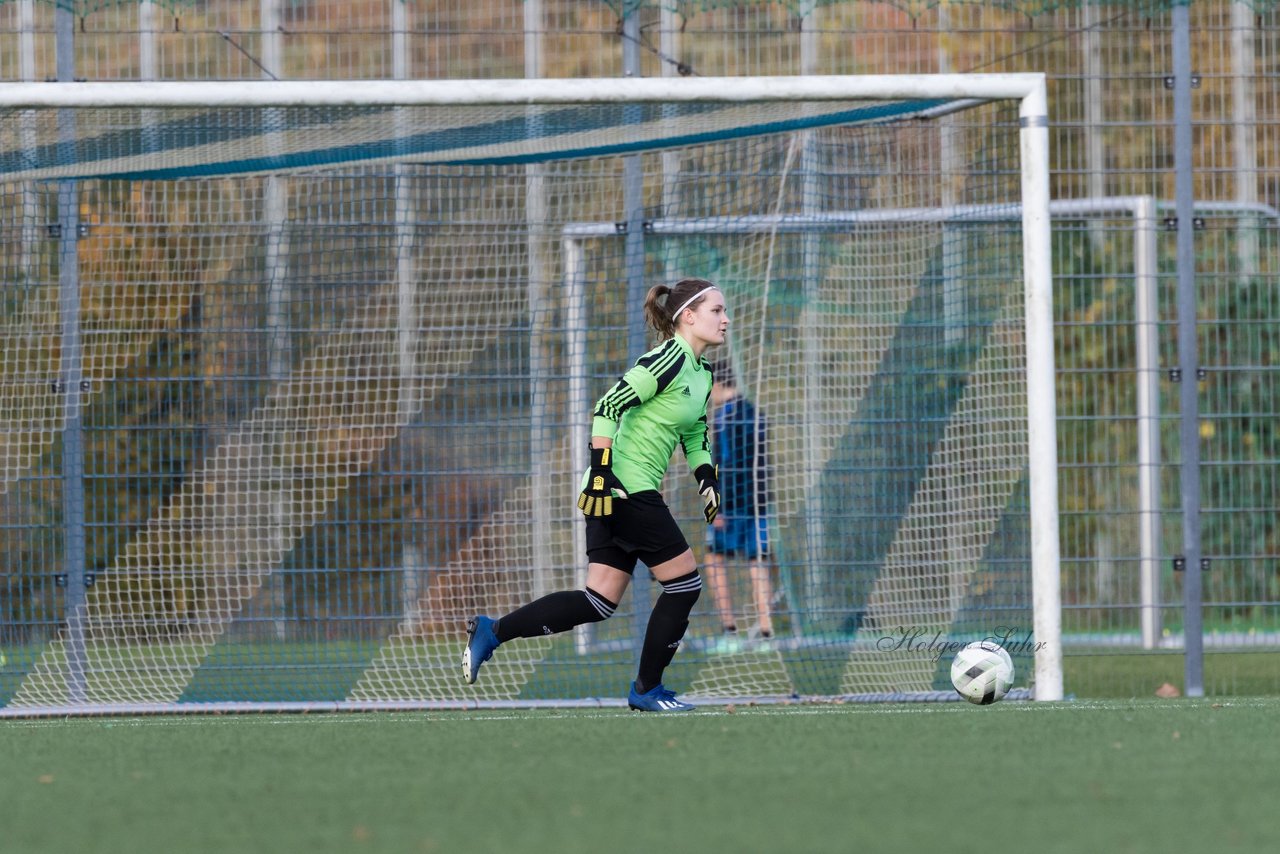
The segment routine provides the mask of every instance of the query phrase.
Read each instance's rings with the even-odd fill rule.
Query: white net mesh
[[[639,580],[612,620],[556,637],[506,644],[472,687],[459,677],[465,620],[582,584],[581,521],[575,503],[590,405],[646,346],[636,302],[652,282],[697,274],[723,288],[734,325],[722,354],[769,425],[757,468],[769,470],[769,636],[743,560],[726,566],[742,638],[724,645],[712,597],[704,595],[667,682],[708,698],[927,692],[944,686],[944,667],[908,643],[886,653],[883,640],[921,629],[957,638],[1030,624],[1021,240],[1018,222],[981,212],[1018,201],[1017,121],[1010,109],[988,104],[947,120],[885,120],[919,110],[853,103],[683,110],[619,106],[565,110],[246,109],[219,112],[75,110],[84,142],[72,151],[56,141],[67,120],[40,109],[0,115],[0,265],[8,288],[0,353],[5,420],[0,437],[1,547],[12,565],[6,646],[17,665],[0,685],[0,704],[10,709],[223,703],[458,703],[615,698],[630,679],[655,585]],[[674,460],[664,493],[699,558],[707,538],[683,461]],[[628,266],[627,247],[640,245],[641,276]],[[34,149],[18,144],[35,126],[46,134]],[[640,215],[643,236],[619,227]],[[66,479],[71,454],[84,476]]]

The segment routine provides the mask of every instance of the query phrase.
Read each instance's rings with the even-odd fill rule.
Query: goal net
[[[0,84],[0,266],[4,287],[0,361],[0,549],[6,573],[0,585],[0,714],[261,708],[371,708],[622,702],[656,588],[642,568],[615,617],[586,629],[503,645],[473,686],[460,678],[466,620],[584,583],[583,521],[576,502],[594,400],[650,345],[639,309],[649,285],[695,275],[720,284],[732,320],[728,343],[709,356],[732,371],[764,424],[752,472],[767,483],[768,596],[756,596],[751,567],[731,556],[725,567],[739,634],[726,639],[713,595],[704,592],[666,684],[712,701],[803,698],[950,698],[949,659],[964,642],[996,636],[1014,653],[1021,695],[1060,699],[1054,439],[1043,80],[1038,74],[927,77],[353,83]],[[708,539],[687,465],[674,459],[663,492],[701,563]]]

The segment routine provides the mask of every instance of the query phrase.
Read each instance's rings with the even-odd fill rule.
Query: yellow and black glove
[[[708,464],[703,464],[693,473],[698,482],[698,490],[704,501],[704,515],[707,523],[711,524],[715,519],[719,511],[721,504],[720,484],[718,478],[718,468]]]
[[[578,500],[578,506],[587,517],[600,517],[612,515],[614,492],[621,499],[626,499],[628,495],[611,468],[611,448],[592,448],[591,453],[591,465],[587,483]]]

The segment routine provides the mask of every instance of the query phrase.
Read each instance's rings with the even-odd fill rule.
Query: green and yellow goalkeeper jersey
[[[612,470],[629,493],[659,489],[677,443],[681,443],[691,471],[711,462],[707,420],[707,409],[713,374],[707,361],[695,356],[689,344],[677,334],[643,355],[598,402],[593,413],[592,436],[612,437]]]

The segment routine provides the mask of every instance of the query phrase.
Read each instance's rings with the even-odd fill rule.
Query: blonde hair
[[[675,332],[677,319],[673,314],[673,310],[682,312],[684,308],[695,309],[706,299],[706,295],[699,292],[718,287],[713,282],[698,278],[686,278],[677,282],[674,286],[656,285],[649,290],[644,303],[644,311],[647,323],[657,334],[660,339],[670,338]]]

